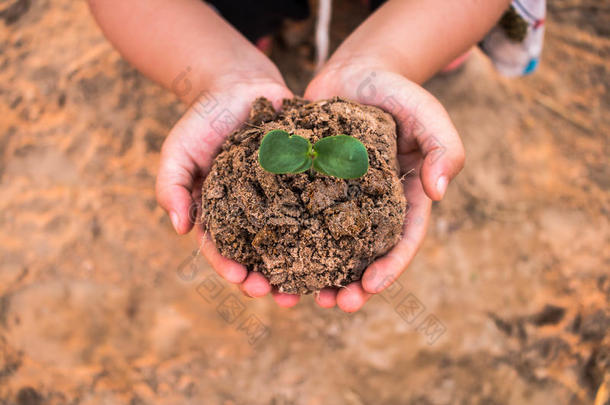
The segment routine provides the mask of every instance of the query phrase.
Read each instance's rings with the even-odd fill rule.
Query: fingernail
[[[172,211],[170,214],[170,219],[174,228],[177,233],[178,231],[179,221],[179,217],[177,213]]]
[[[438,178],[437,182],[436,187],[441,199],[443,198],[447,188],[448,184],[448,180],[446,176],[442,176]]]

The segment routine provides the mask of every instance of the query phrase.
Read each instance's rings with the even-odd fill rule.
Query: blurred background
[[[477,52],[460,71],[434,79],[425,86],[445,104],[464,139],[468,162],[441,204],[435,205],[428,237],[416,259],[392,290],[371,299],[362,311],[352,315],[318,308],[309,295],[291,310],[279,309],[269,297],[252,301],[216,278],[198,255],[195,236],[177,237],[153,195],[160,145],[185,108],[169,93],[135,72],[103,38],[82,0],[0,0],[0,392],[0,404],[255,404],[283,405],[386,404],[592,404],[606,404],[610,377],[610,73],[610,3],[597,0],[550,0],[546,44],[540,69],[531,77],[508,80],[497,75],[486,58]],[[274,42],[271,52],[293,90],[301,93],[313,72],[312,22],[289,25]],[[360,1],[339,0],[334,2],[333,47],[367,15]]]

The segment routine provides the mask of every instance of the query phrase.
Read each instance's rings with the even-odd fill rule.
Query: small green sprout
[[[292,135],[282,130],[272,130],[264,136],[259,149],[259,163],[264,170],[275,174],[302,173],[312,168],[321,173],[344,179],[353,179],[361,177],[368,171],[369,163],[366,147],[356,138],[346,135],[338,135],[322,138],[313,145],[306,139],[297,135]]]

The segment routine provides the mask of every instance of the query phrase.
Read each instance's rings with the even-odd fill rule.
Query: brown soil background
[[[447,107],[463,137],[468,154],[467,165],[442,202],[434,207],[430,231],[421,251],[392,294],[375,297],[355,316],[318,308],[308,296],[294,310],[281,310],[268,298],[248,301],[227,285],[221,292],[202,259],[189,260],[196,245],[194,237],[175,237],[165,215],[155,203],[153,185],[162,139],[183,110],[172,95],[135,73],[104,40],[88,14],[84,1],[41,0],[19,10],[11,0],[1,4],[0,40],[0,403],[14,404],[270,404],[589,404],[609,367],[610,249],[609,89],[610,15],[606,3],[595,0],[552,0],[542,69],[532,77],[511,81],[497,76],[485,58],[477,53],[460,73],[436,79],[426,85]],[[302,44],[274,53],[292,88],[300,92],[310,76],[310,45]],[[336,3],[334,43],[360,20],[359,2]],[[431,346],[417,325],[431,313],[444,324],[445,333]],[[267,326],[270,333],[251,345],[240,325],[251,314]],[[425,307],[417,321],[399,303],[403,300]]]

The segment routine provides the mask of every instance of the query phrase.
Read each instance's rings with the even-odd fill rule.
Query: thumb
[[[193,204],[192,194],[193,180],[195,176],[193,168],[186,162],[179,162],[180,157],[184,158],[187,156],[177,153],[170,152],[174,147],[171,143],[167,142],[164,146],[161,156],[161,161],[155,188],[157,201],[162,208],[168,213],[173,227],[178,234],[185,234],[189,232],[193,226],[193,222],[190,216],[190,210]]]
[[[453,125],[447,112],[439,101],[434,96],[418,85],[395,73],[390,72],[361,70],[345,73],[344,76],[333,77],[333,71],[315,78],[308,87],[304,97],[308,99],[316,99],[334,96],[342,96],[364,104],[375,105],[393,115],[397,123],[399,132],[398,147],[398,155],[406,156],[415,151],[420,151],[423,156],[423,163],[420,174],[425,193],[431,200],[442,200],[450,181],[459,173],[464,163],[464,149],[457,131]]]
[[[201,177],[202,171],[201,166],[206,167],[217,146],[212,143],[221,143],[221,138],[213,133],[205,139],[200,133],[200,128],[205,126],[190,109],[174,127],[166,139],[161,150],[160,162],[155,189],[158,203],[168,214],[175,231],[179,234],[186,234],[191,230],[195,222],[191,211],[195,204],[192,197],[196,179]]]
[[[418,128],[412,130],[416,142],[424,157],[420,175],[425,193],[433,200],[439,201],[443,198],[449,183],[460,172],[464,165],[465,155],[463,144],[446,110],[436,98],[430,96],[425,98],[425,102],[416,109],[420,114],[416,113],[415,118],[419,123]]]
[[[186,234],[191,230],[196,220],[196,203],[193,199],[193,191],[200,183],[196,183],[196,179],[201,179],[208,169],[218,149],[224,140],[225,133],[214,129],[207,116],[203,116],[198,112],[197,105],[193,105],[171,130],[162,147],[156,185],[156,197],[159,204],[168,214],[175,230],[179,234]],[[224,108],[223,112],[229,110]]]

